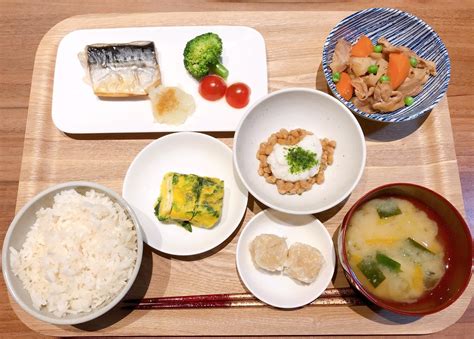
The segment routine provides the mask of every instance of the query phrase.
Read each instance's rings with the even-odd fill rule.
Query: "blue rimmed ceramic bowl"
[[[419,117],[431,111],[444,95],[447,90],[450,77],[450,61],[447,50],[437,33],[423,21],[411,14],[396,9],[384,8],[370,8],[355,13],[347,17],[334,27],[326,39],[323,49],[322,64],[325,77],[329,87],[334,95],[352,111],[357,115],[369,119],[384,122],[398,122],[411,120]],[[362,35],[366,35],[374,42],[384,36],[390,43],[407,47],[411,49],[422,58],[435,62],[437,72],[437,76],[431,76],[424,86],[423,91],[416,96],[414,104],[388,113],[366,113],[360,110],[354,105],[340,96],[332,79],[332,74],[329,64],[331,63],[336,43],[339,39],[344,38],[352,44]]]

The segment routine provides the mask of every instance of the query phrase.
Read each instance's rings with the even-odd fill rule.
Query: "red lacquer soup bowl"
[[[394,183],[381,186],[367,193],[354,204],[346,215],[341,226],[338,239],[338,255],[345,274],[351,285],[366,297],[369,301],[382,308],[404,315],[421,316],[437,312],[447,307],[459,298],[468,285],[471,277],[472,257],[472,237],[469,227],[457,209],[446,199],[437,193],[427,188],[418,185],[407,183]],[[367,290],[359,280],[349,264],[346,247],[346,235],[352,217],[355,211],[365,203],[372,199],[384,197],[398,197],[408,200],[421,209],[433,220],[438,224],[438,233],[437,238],[444,246],[444,260],[446,267],[445,273],[435,288],[422,295],[419,299],[411,303],[389,301],[376,296]]]

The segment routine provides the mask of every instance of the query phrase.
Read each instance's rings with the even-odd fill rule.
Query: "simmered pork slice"
[[[351,101],[357,108],[366,113],[375,113],[375,111],[372,107],[373,101],[373,97],[371,96],[364,100],[358,99],[360,98],[354,97],[351,100]]]
[[[390,43],[386,38],[382,37],[376,43],[383,46],[382,54],[387,55],[391,53],[404,53],[410,57],[412,56],[416,56],[416,54],[410,49],[404,46],[395,46]],[[386,58],[388,59],[388,55]]]
[[[355,94],[358,99],[363,100],[367,99],[368,97],[372,96],[372,95],[374,91],[374,87],[368,87],[366,83],[363,78],[359,77],[358,77],[351,80],[351,83],[355,90]]]
[[[417,61],[417,65],[416,65],[415,69],[421,69],[426,71],[426,75],[427,74],[435,76],[437,74],[436,70],[436,66],[434,62],[427,60],[424,59],[420,57],[415,54],[411,55],[410,56],[410,57],[414,57]]]
[[[404,102],[403,97],[400,92],[397,91],[395,96],[391,97],[388,101],[375,103],[371,106],[377,111],[384,112],[389,112],[394,111],[405,106]]]
[[[421,81],[415,78],[408,78],[398,87],[397,91],[401,92],[403,97],[411,96],[415,96],[421,92],[423,88],[422,85]]]
[[[428,81],[429,77],[429,70],[425,68],[412,68],[410,72],[408,77],[411,78],[415,78],[421,81],[422,84],[424,84]]]
[[[344,39],[339,39],[335,47],[335,49],[330,67],[333,73],[337,72],[341,72],[345,70],[348,66],[349,62],[351,47],[350,43]]]
[[[426,69],[428,72],[430,74],[434,76],[437,74],[436,70],[436,66],[434,62],[423,59],[417,56],[416,57],[418,62],[417,67],[417,69],[422,68],[422,69]]]
[[[404,98],[403,94],[399,91],[393,91],[389,83],[385,82],[386,83],[380,83],[375,87],[374,94],[374,102],[372,106],[375,111],[387,112],[397,110],[405,105]]]
[[[416,69],[412,68],[409,75],[402,84],[398,87],[397,91],[401,92],[404,97],[411,96],[415,96],[421,92],[423,88],[423,84],[427,81],[428,77],[429,77],[428,70],[424,69]]]
[[[385,82],[383,83],[378,83],[375,88],[374,93],[374,101],[377,102],[388,101],[391,96],[392,92],[393,92],[389,82]]]

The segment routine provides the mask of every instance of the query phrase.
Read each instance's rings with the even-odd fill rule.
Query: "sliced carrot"
[[[409,58],[405,54],[401,53],[392,53],[389,55],[389,59],[387,73],[390,79],[390,83],[393,90],[397,89],[405,80],[409,74],[410,68]]]
[[[369,56],[369,54],[373,52],[374,46],[373,47],[371,40],[366,36],[364,35],[359,38],[359,40],[352,46],[351,51],[351,56],[360,57],[365,57]]]
[[[337,82],[336,87],[337,90],[342,97],[348,101],[352,98],[354,90],[354,89],[351,83],[351,79],[349,75],[345,72],[341,72],[340,80]]]

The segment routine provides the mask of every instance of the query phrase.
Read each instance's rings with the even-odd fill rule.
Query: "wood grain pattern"
[[[152,134],[97,136],[66,136],[56,129],[51,120],[51,90],[56,48],[61,38],[69,31],[81,28],[156,25],[206,24],[223,24],[230,23],[255,27],[264,35],[267,46],[270,91],[289,86],[315,87],[326,90],[320,68],[320,58],[323,42],[330,29],[349,12],[298,12],[248,13],[228,12],[209,18],[206,14],[182,13],[119,15],[96,15],[72,18],[57,25],[43,39],[36,54],[17,204],[17,209],[38,192],[54,183],[79,179],[99,182],[120,192],[123,178],[131,160],[149,142],[163,134]],[[72,335],[88,335],[92,329],[95,335],[150,335],[158,332],[162,335],[181,335],[202,334],[225,335],[338,334],[429,333],[439,331],[457,321],[469,305],[472,291],[471,287],[453,306],[438,314],[417,319],[403,317],[367,307],[342,307],[320,308],[307,307],[289,312],[269,308],[259,309],[141,311],[128,312],[118,309],[106,315],[99,321],[74,327],[49,325],[33,319],[12,302],[13,310],[31,328],[40,333],[59,336]],[[368,141],[368,159],[363,178],[346,203],[318,216],[329,230],[334,233],[351,204],[364,192],[388,181],[404,181],[422,184],[442,193],[463,212],[463,203],[447,102],[444,98],[427,119],[386,127],[361,121]],[[146,247],[142,269],[129,297],[235,292],[245,292],[235,268],[235,249],[238,233],[216,249],[204,254],[181,260],[165,255],[161,255]],[[251,199],[244,223],[263,207]],[[333,282],[334,287],[348,286],[340,268]],[[215,133],[231,147],[231,134]]]
[[[22,156],[29,96],[35,52],[44,34],[57,23],[73,15],[92,13],[114,13],[185,11],[225,11],[239,10],[270,11],[314,11],[357,10],[368,7],[381,6],[379,2],[371,0],[353,1],[330,1],[322,0],[286,1],[278,0],[266,1],[190,0],[177,2],[166,0],[104,0],[100,1],[90,0],[79,1],[71,0],[56,1],[46,0],[0,0],[0,9],[0,117],[1,121],[0,128],[0,240],[2,240],[15,212],[21,157]],[[467,219],[472,228],[474,224],[474,115],[472,111],[474,80],[474,45],[466,37],[474,36],[474,2],[465,0],[457,1],[433,0],[428,3],[423,0],[386,0],[383,5],[397,8],[413,13],[430,24],[442,38],[448,49],[452,65],[451,79],[448,96],[457,157],[462,186]],[[2,337],[25,337],[30,338],[40,336],[20,321],[11,308],[3,279],[0,279],[0,332]],[[472,300],[470,306],[459,321],[437,334],[437,336],[466,337],[474,328],[474,304]],[[207,16],[215,15],[211,12]]]

